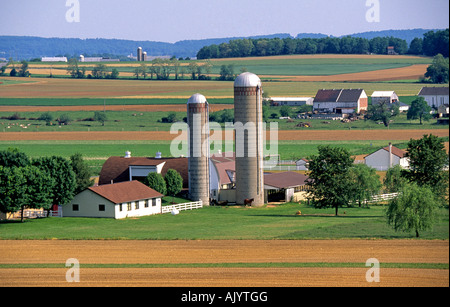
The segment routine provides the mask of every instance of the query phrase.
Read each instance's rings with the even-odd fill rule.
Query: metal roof
[[[261,82],[260,78],[256,75],[252,73],[248,72],[245,72],[241,74],[235,79],[234,86],[235,87],[261,87]]]
[[[187,103],[189,104],[193,103],[198,104],[202,104],[207,103],[206,97],[201,94],[197,93],[193,95],[189,98],[189,99]]]

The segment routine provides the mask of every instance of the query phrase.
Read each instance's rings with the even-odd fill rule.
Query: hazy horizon
[[[449,27],[449,2],[445,0],[430,0],[425,2],[417,0],[317,0],[313,1],[293,0],[174,0],[170,1],[152,0],[134,0],[130,1],[116,0],[41,0],[37,1],[13,0],[3,0],[0,6],[5,13],[0,20],[0,35],[72,38],[86,39],[90,38],[121,39],[137,41],[149,41],[173,43],[178,41],[236,37],[258,36],[285,33],[294,37],[301,33],[317,33],[333,36],[339,36],[372,31],[422,29],[441,29]]]

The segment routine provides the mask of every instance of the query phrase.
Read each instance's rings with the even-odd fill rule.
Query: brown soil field
[[[0,112],[41,112],[66,111],[101,111],[105,110],[110,111],[129,111],[152,112],[186,112],[186,105],[175,105],[107,105],[105,107],[102,105],[70,106],[0,106]],[[219,111],[226,109],[233,109],[235,105],[219,104],[210,104],[210,112],[214,112]]]
[[[270,241],[248,240],[140,241],[67,241],[53,240],[39,241],[5,240],[0,246],[0,264],[27,263],[55,263],[64,265],[67,259],[76,258],[80,264],[80,284],[70,284],[65,281],[66,269],[22,268],[0,268],[0,285],[5,286],[151,286],[157,287],[188,286],[204,287],[209,286],[223,287],[227,286],[248,287],[268,286],[275,287],[324,286],[328,287],[357,286],[407,287],[430,286],[448,287],[449,281],[448,270],[383,268],[383,263],[449,263],[449,240],[441,240],[276,240]],[[362,268],[275,268],[249,268],[244,266],[231,268],[220,267],[206,268],[83,268],[83,264],[146,264],[231,263],[287,263],[285,262],[320,263],[362,263]],[[380,263],[380,283],[369,283],[364,279],[368,268],[363,267],[369,258],[376,258]]]
[[[412,129],[410,130],[321,130],[299,131],[292,130],[286,131],[279,131],[278,136],[278,140],[313,140],[318,141],[325,140],[334,141],[338,140],[342,141],[365,140],[392,140],[390,141],[403,140],[418,139],[422,137],[426,134],[432,134],[441,137],[449,136],[449,129],[430,129],[418,130]],[[153,140],[170,141],[179,136],[170,133],[169,131],[103,131],[73,131],[71,132],[0,132],[0,141],[50,140],[92,140],[101,141],[114,140],[118,141],[135,140]],[[267,140],[270,140],[269,132],[267,132]],[[224,140],[225,136],[221,139]]]
[[[384,81],[401,80],[418,79],[425,74],[429,65],[425,64],[419,64],[406,67],[389,69],[356,73],[322,76],[279,76],[284,81],[316,81],[337,82],[341,82],[345,81],[350,82],[371,82]]]

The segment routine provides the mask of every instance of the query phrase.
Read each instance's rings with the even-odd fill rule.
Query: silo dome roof
[[[241,74],[235,79],[234,86],[235,87],[256,87],[261,86],[261,82],[260,78],[256,75],[252,73],[248,72],[245,72]]]
[[[205,97],[201,94],[198,93],[191,96],[188,101],[188,104],[195,103],[195,104],[206,103],[207,101]]]

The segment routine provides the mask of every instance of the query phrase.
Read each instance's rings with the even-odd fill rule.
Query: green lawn
[[[0,239],[108,239],[171,240],[220,239],[255,239],[260,240],[283,239],[341,239],[345,238],[356,239],[378,238],[389,239],[415,238],[415,233],[396,232],[386,224],[383,206],[373,206],[369,208],[340,208],[338,217],[334,216],[334,209],[317,209],[303,205],[291,203],[272,207],[255,208],[235,207],[210,207],[189,211],[183,211],[178,215],[167,214],[118,220],[91,218],[48,218],[28,220],[24,223],[10,221],[0,224]],[[441,209],[439,221],[432,230],[422,232],[420,239],[449,239],[449,222],[448,209]],[[301,210],[302,215],[296,215],[297,210]]]

